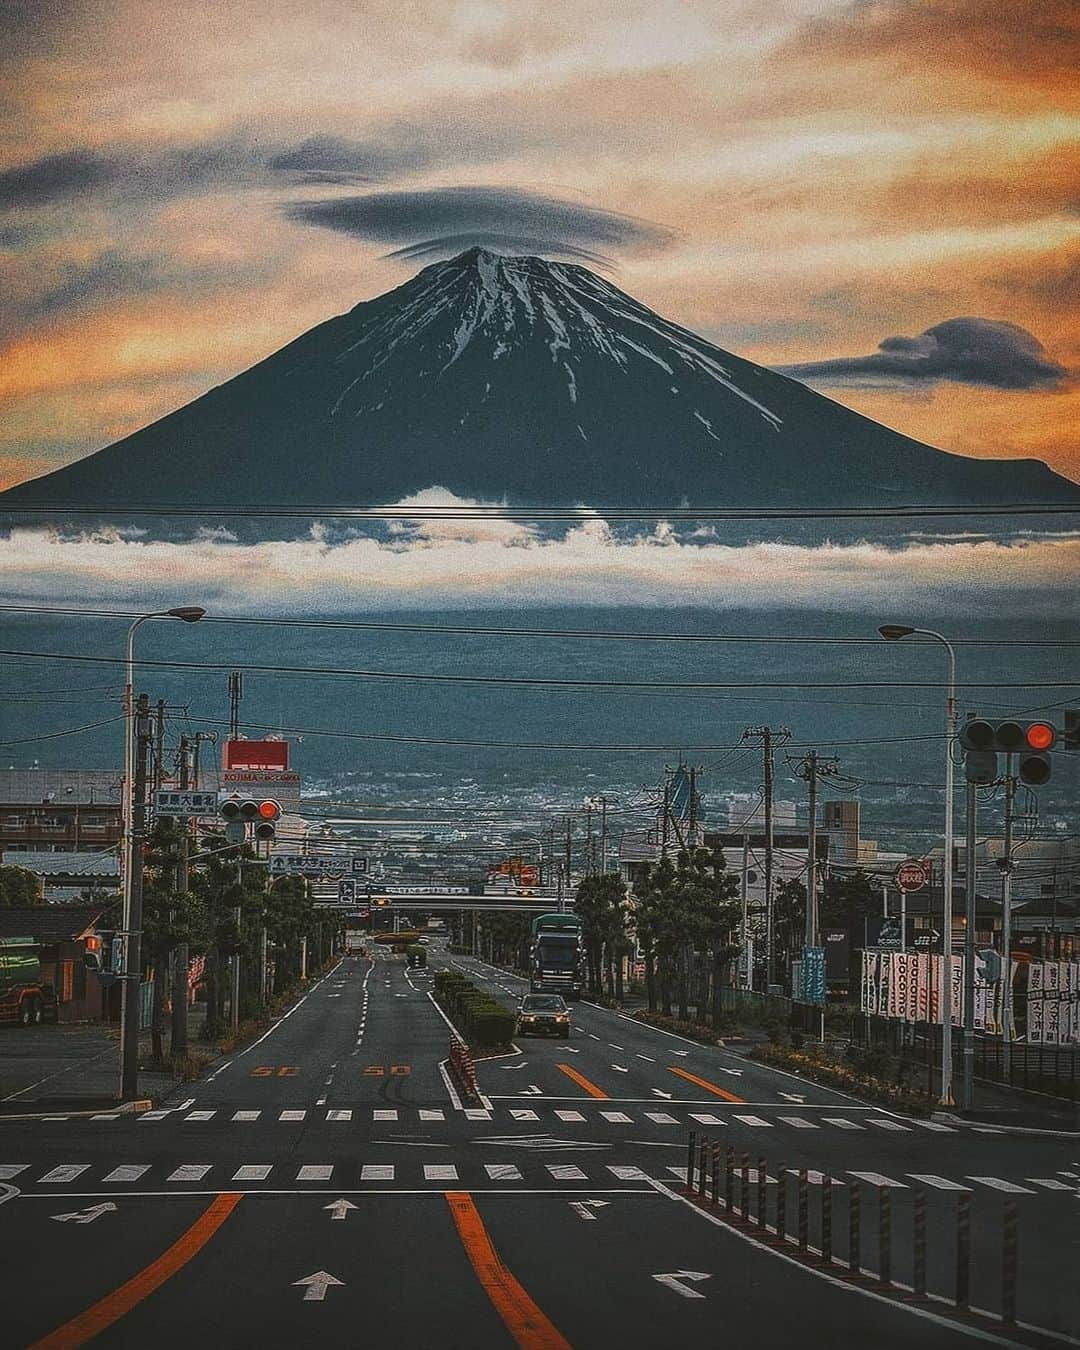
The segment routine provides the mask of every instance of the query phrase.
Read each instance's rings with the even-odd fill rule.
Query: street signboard
[[[821,947],[804,947],[801,965],[801,985],[802,1001],[823,1006],[825,1000],[826,981],[825,974],[825,949]]]
[[[287,771],[289,767],[289,743],[282,740],[226,740],[224,748],[224,770],[268,770]]]
[[[226,823],[224,831],[226,840],[231,844],[241,844],[245,842],[246,836],[246,825],[244,821],[240,820],[231,820]]]
[[[282,853],[273,853],[270,858],[270,875],[294,874],[314,878],[324,877],[334,879],[350,874],[365,873],[368,859],[341,855]]]
[[[926,866],[918,859],[908,859],[897,867],[894,876],[895,883],[900,891],[910,893],[922,889],[927,883],[928,878]]]
[[[193,816],[216,815],[218,807],[218,799],[216,791],[180,790],[158,790],[155,797],[155,810],[158,816]]]
[[[357,882],[351,878],[347,878],[339,881],[338,886],[338,896],[339,902],[344,903],[354,904],[357,898]]]

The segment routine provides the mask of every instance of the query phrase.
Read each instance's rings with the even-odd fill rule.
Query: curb
[[[950,1125],[973,1126],[981,1126],[994,1133],[1008,1136],[1056,1138],[1066,1140],[1080,1140],[1080,1131],[1064,1130],[1012,1125],[1001,1125],[972,1118],[957,1115],[949,1112],[939,1111],[930,1116],[931,1121]]]
[[[91,1118],[98,1115],[141,1114],[154,1108],[155,1102],[151,1099],[139,1099],[129,1102],[83,1110],[55,1110],[44,1112],[13,1114],[0,1114],[0,1124],[9,1121],[18,1122],[62,1119],[78,1119]]]

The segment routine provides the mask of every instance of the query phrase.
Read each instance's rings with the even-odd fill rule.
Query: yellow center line
[[[555,1066],[566,1075],[592,1097],[599,1099],[608,1099],[609,1095],[570,1065],[565,1063],[559,1063]]]
[[[746,1100],[735,1094],[678,1066],[669,1066],[669,1071],[727,1101],[736,1104],[745,1104]]]
[[[499,1258],[470,1194],[462,1192],[446,1192],[446,1198],[457,1231],[478,1279],[520,1350],[571,1350],[570,1345]]]
[[[218,1196],[185,1233],[145,1269],[88,1309],[31,1346],[29,1350],[73,1350],[94,1338],[154,1292],[198,1253],[225,1221],[242,1198],[240,1193],[225,1193]]]

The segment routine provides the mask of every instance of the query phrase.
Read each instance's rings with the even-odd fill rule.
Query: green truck
[[[58,1006],[55,988],[41,980],[40,950],[33,938],[0,938],[0,1022],[12,1022],[27,1026],[57,1020]]]

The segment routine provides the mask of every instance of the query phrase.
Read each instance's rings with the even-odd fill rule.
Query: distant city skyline
[[[1075,209],[1077,15],[1060,0],[998,9],[985,0],[887,0],[858,7],[826,0],[732,3],[445,4],[229,3],[132,4],[131,0],[14,1],[0,10],[5,122],[0,147],[0,487],[49,471],[133,431],[242,370],[321,320],[403,282],[426,262],[478,242],[498,251],[572,258],[598,269],[663,315],[752,360],[787,371],[848,406],[930,444],[972,456],[1035,456],[1078,481],[1075,279],[1080,225]]]

